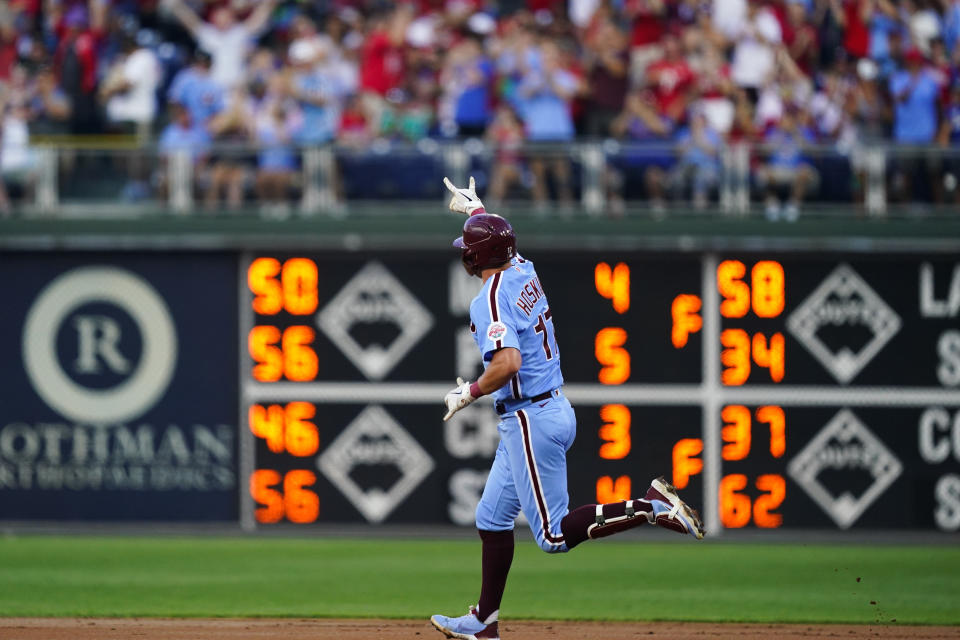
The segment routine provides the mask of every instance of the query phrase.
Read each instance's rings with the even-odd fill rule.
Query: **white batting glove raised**
[[[475,181],[472,175],[469,179],[469,184],[468,188],[457,188],[448,178],[444,177],[444,183],[448,189],[453,195],[448,206],[451,211],[465,214],[469,216],[484,212],[484,206],[475,191]]]
[[[458,377],[457,382],[458,386],[447,393],[444,398],[444,402],[447,408],[447,412],[443,419],[445,422],[456,413],[456,412],[474,402],[476,398],[472,396],[470,391],[471,383]]]

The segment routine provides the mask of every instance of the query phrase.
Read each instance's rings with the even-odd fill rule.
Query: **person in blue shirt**
[[[188,153],[194,168],[195,175],[201,172],[211,145],[211,139],[206,129],[193,121],[190,111],[183,105],[173,102],[169,106],[170,122],[159,135],[158,146],[163,162],[167,164],[173,154],[183,151]],[[165,169],[159,175],[160,188],[165,190],[168,173]]]
[[[532,142],[557,143],[573,141],[575,133],[571,110],[571,103],[580,86],[577,78],[562,66],[562,52],[554,42],[544,41],[537,50],[537,54],[527,66],[517,92],[517,105],[525,125],[527,141]],[[547,168],[551,168],[560,201],[566,209],[572,207],[573,197],[570,185],[570,162],[566,154],[553,148],[530,154],[530,168],[535,178],[532,190],[535,203],[539,210],[545,210],[548,201]]]
[[[767,160],[757,171],[758,182],[766,190],[766,217],[772,221],[778,220],[782,214],[785,219],[792,222],[798,219],[800,206],[807,192],[818,184],[819,176],[816,170],[804,156],[803,151],[804,147],[814,143],[816,139],[810,127],[800,124],[797,114],[788,109],[781,117],[778,123],[769,130],[765,137],[765,142],[769,152]],[[788,201],[782,210],[777,191],[786,187],[791,191]]]
[[[460,137],[482,137],[492,118],[491,101],[490,93],[494,76],[494,65],[484,54],[481,42],[473,37],[467,37],[450,51],[441,79],[442,84],[449,99],[452,103],[453,119]]]
[[[169,102],[182,105],[189,110],[192,122],[200,126],[205,126],[211,118],[224,109],[225,105],[225,98],[224,91],[210,76],[211,59],[208,53],[198,49],[194,56],[192,64],[175,75],[167,92],[167,98]]]
[[[461,189],[444,179],[451,193],[450,210],[468,215],[462,235],[454,241],[466,272],[481,279],[483,284],[470,307],[471,328],[485,371],[474,383],[458,379],[456,388],[445,395],[446,421],[483,395],[491,395],[499,417],[500,442],[476,512],[476,523],[482,543],[482,581],[479,602],[462,617],[432,616],[431,623],[446,636],[465,639],[497,639],[499,610],[514,551],[513,527],[522,511],[540,548],[547,553],[565,553],[586,540],[612,535],[647,523],[701,539],[704,531],[698,515],[677,496],[675,488],[662,478],[654,480],[644,498],[607,504],[589,504],[568,510],[566,454],[576,436],[575,414],[562,389],[561,357],[554,328],[555,318],[533,263],[517,254],[514,230],[504,218],[486,212],[470,178],[469,188]]]
[[[697,209],[703,209],[707,205],[710,190],[717,186],[720,173],[720,154],[723,144],[723,139],[708,123],[705,114],[696,110],[690,117],[690,126],[679,130],[674,138],[678,160],[669,173],[657,166],[652,166],[645,172],[645,178],[654,211],[662,211],[664,207],[663,195],[665,186],[669,186],[675,197],[682,197],[688,189],[692,192],[693,205]]]
[[[926,61],[922,53],[915,49],[911,49],[904,55],[905,68],[893,74],[889,81],[889,89],[894,102],[894,139],[897,143],[915,145],[933,143],[937,130],[937,100],[940,93],[940,87],[932,73],[925,66]]]
[[[941,88],[933,73],[926,66],[926,59],[918,49],[909,49],[904,56],[904,69],[894,73],[889,80],[889,89],[894,106],[893,139],[897,144],[915,146],[928,146],[934,142],[938,128],[938,104]],[[936,163],[927,158],[912,157],[894,161],[892,174],[898,177],[893,182],[900,187],[893,190],[895,198],[902,201],[922,199],[927,190],[936,193],[939,189]]]

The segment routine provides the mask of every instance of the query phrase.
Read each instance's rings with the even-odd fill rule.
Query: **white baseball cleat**
[[[499,640],[498,621],[494,620],[491,624],[486,624],[477,617],[477,611],[475,606],[471,606],[467,614],[456,618],[439,615],[433,615],[430,620],[433,625],[447,637],[462,640]]]
[[[652,504],[654,515],[654,523],[659,526],[679,533],[692,535],[697,539],[704,539],[704,528],[698,513],[678,497],[676,488],[662,476],[652,481],[644,499]]]

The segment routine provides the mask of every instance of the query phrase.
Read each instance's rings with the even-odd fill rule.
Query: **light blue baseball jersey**
[[[532,262],[518,256],[511,261],[511,267],[488,278],[471,305],[471,328],[486,367],[498,349],[512,347],[521,351],[522,363],[518,375],[491,396],[505,404],[498,427],[501,440],[476,511],[477,529],[493,531],[511,530],[518,515],[522,511],[540,548],[551,553],[568,551],[560,523],[568,511],[566,453],[576,436],[576,419],[572,407],[559,389],[563,383],[552,314]],[[549,398],[532,404],[528,399],[552,391]]]
[[[563,382],[553,320],[546,296],[538,278],[532,262],[517,255],[511,262],[511,267],[488,278],[470,307],[471,330],[482,355],[483,364],[486,368],[497,350],[508,347],[518,348],[522,357],[521,369],[508,384],[490,394],[499,402],[532,397],[561,387]]]

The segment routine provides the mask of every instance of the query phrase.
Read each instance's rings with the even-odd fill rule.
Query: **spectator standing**
[[[889,90],[892,97],[894,108],[893,138],[896,143],[904,145],[928,145],[934,141],[938,127],[938,99],[940,95],[940,88],[933,75],[926,67],[926,60],[919,50],[912,48],[904,56],[904,69],[893,74],[889,81]],[[893,194],[903,201],[918,195],[915,190],[928,180],[934,194],[940,194],[940,183],[935,173],[937,168],[930,158],[904,158],[894,163],[894,183]]]
[[[669,34],[663,38],[663,58],[648,67],[646,76],[647,86],[651,88],[655,97],[659,110],[676,124],[684,122],[690,95],[690,91],[694,84],[696,77],[683,55],[679,40],[674,34]]]
[[[38,72],[34,86],[34,90],[29,101],[29,126],[31,134],[62,134],[67,132],[71,111],[71,107],[69,99],[56,83],[56,77],[51,68],[45,67]]]
[[[385,17],[376,22],[364,43],[360,55],[360,89],[367,122],[374,135],[379,134],[388,96],[402,87],[406,68],[404,42],[407,30],[413,18],[413,7],[404,4],[396,7]]]
[[[450,114],[460,137],[481,137],[491,119],[491,90],[494,74],[493,62],[484,54],[480,40],[473,37],[466,37],[451,49],[447,57],[441,76],[441,84],[446,92],[443,101],[444,109],[448,114],[445,119],[449,121]]]
[[[238,21],[230,5],[222,5],[215,8],[212,13],[210,22],[205,22],[182,0],[169,0],[170,8],[177,18],[197,41],[199,47],[210,53],[212,60],[211,78],[224,89],[230,89],[244,81],[244,72],[243,63],[254,46],[257,39],[266,27],[277,0],[259,0],[250,16],[245,21]]]
[[[802,72],[810,77],[815,70],[819,55],[819,40],[817,31],[809,20],[807,4],[804,0],[788,0],[786,9],[787,21],[789,25],[789,31],[784,33],[784,42],[791,58]]]
[[[59,43],[55,55],[54,60],[60,83],[69,98],[72,106],[70,129],[72,133],[94,133],[98,131],[100,122],[96,97],[98,57],[98,47],[103,35],[102,20],[99,19],[91,26],[88,12],[84,7],[76,5],[68,10],[57,30]]]
[[[916,49],[910,49],[905,56],[905,68],[893,74],[889,82],[889,89],[894,101],[894,141],[901,144],[929,144],[933,141],[937,131],[937,100],[940,92],[940,88],[933,76],[925,67],[926,61],[922,54]]]
[[[746,17],[734,38],[735,42],[731,71],[731,76],[734,83],[748,92],[751,102],[756,103],[759,91],[775,71],[775,50],[781,43],[782,34],[780,25],[774,13],[766,7],[761,6],[759,0],[750,0]]]
[[[571,103],[578,89],[578,81],[574,75],[560,66],[560,50],[553,41],[545,41],[540,45],[538,59],[527,69],[518,89],[518,93],[528,141],[536,143],[563,143],[572,141],[575,134],[571,112]],[[534,175],[533,195],[538,208],[545,211],[548,200],[547,175],[548,164],[552,171],[561,202],[567,207],[572,207],[573,198],[569,180],[570,166],[564,150],[555,149],[544,149],[530,159],[530,168]]]
[[[14,23],[14,19],[9,11],[0,12],[0,81],[4,82],[8,80],[12,69],[18,58],[18,33]]]
[[[591,136],[606,136],[610,134],[610,125],[618,115],[623,106],[629,82],[628,76],[629,62],[626,37],[612,21],[605,20],[594,32],[585,44],[585,64],[589,94],[587,102],[586,133]]]
[[[210,74],[211,62],[210,54],[199,48],[195,53],[191,65],[177,73],[170,86],[167,96],[169,102],[183,105],[190,113],[191,121],[198,126],[206,126],[210,119],[225,107],[225,91],[220,85],[213,81]]]
[[[325,52],[314,41],[303,39],[294,42],[290,47],[288,56],[292,67],[290,82],[290,94],[296,101],[302,113],[303,125],[296,133],[296,143],[307,146],[325,144],[335,137],[341,109],[340,101],[342,93],[334,78],[320,69],[319,64]]]
[[[160,80],[160,66],[155,54],[148,48],[139,46],[132,35],[126,35],[121,43],[123,55],[115,61],[100,89],[101,99],[106,101],[106,114],[109,123],[133,130],[141,142],[145,142],[148,136],[157,111],[156,93]]]
[[[645,82],[645,76],[648,66],[662,57],[663,51],[660,42],[666,30],[668,8],[666,0],[627,0],[625,7],[625,15],[631,22],[630,61],[630,76],[633,86],[642,86]]]

